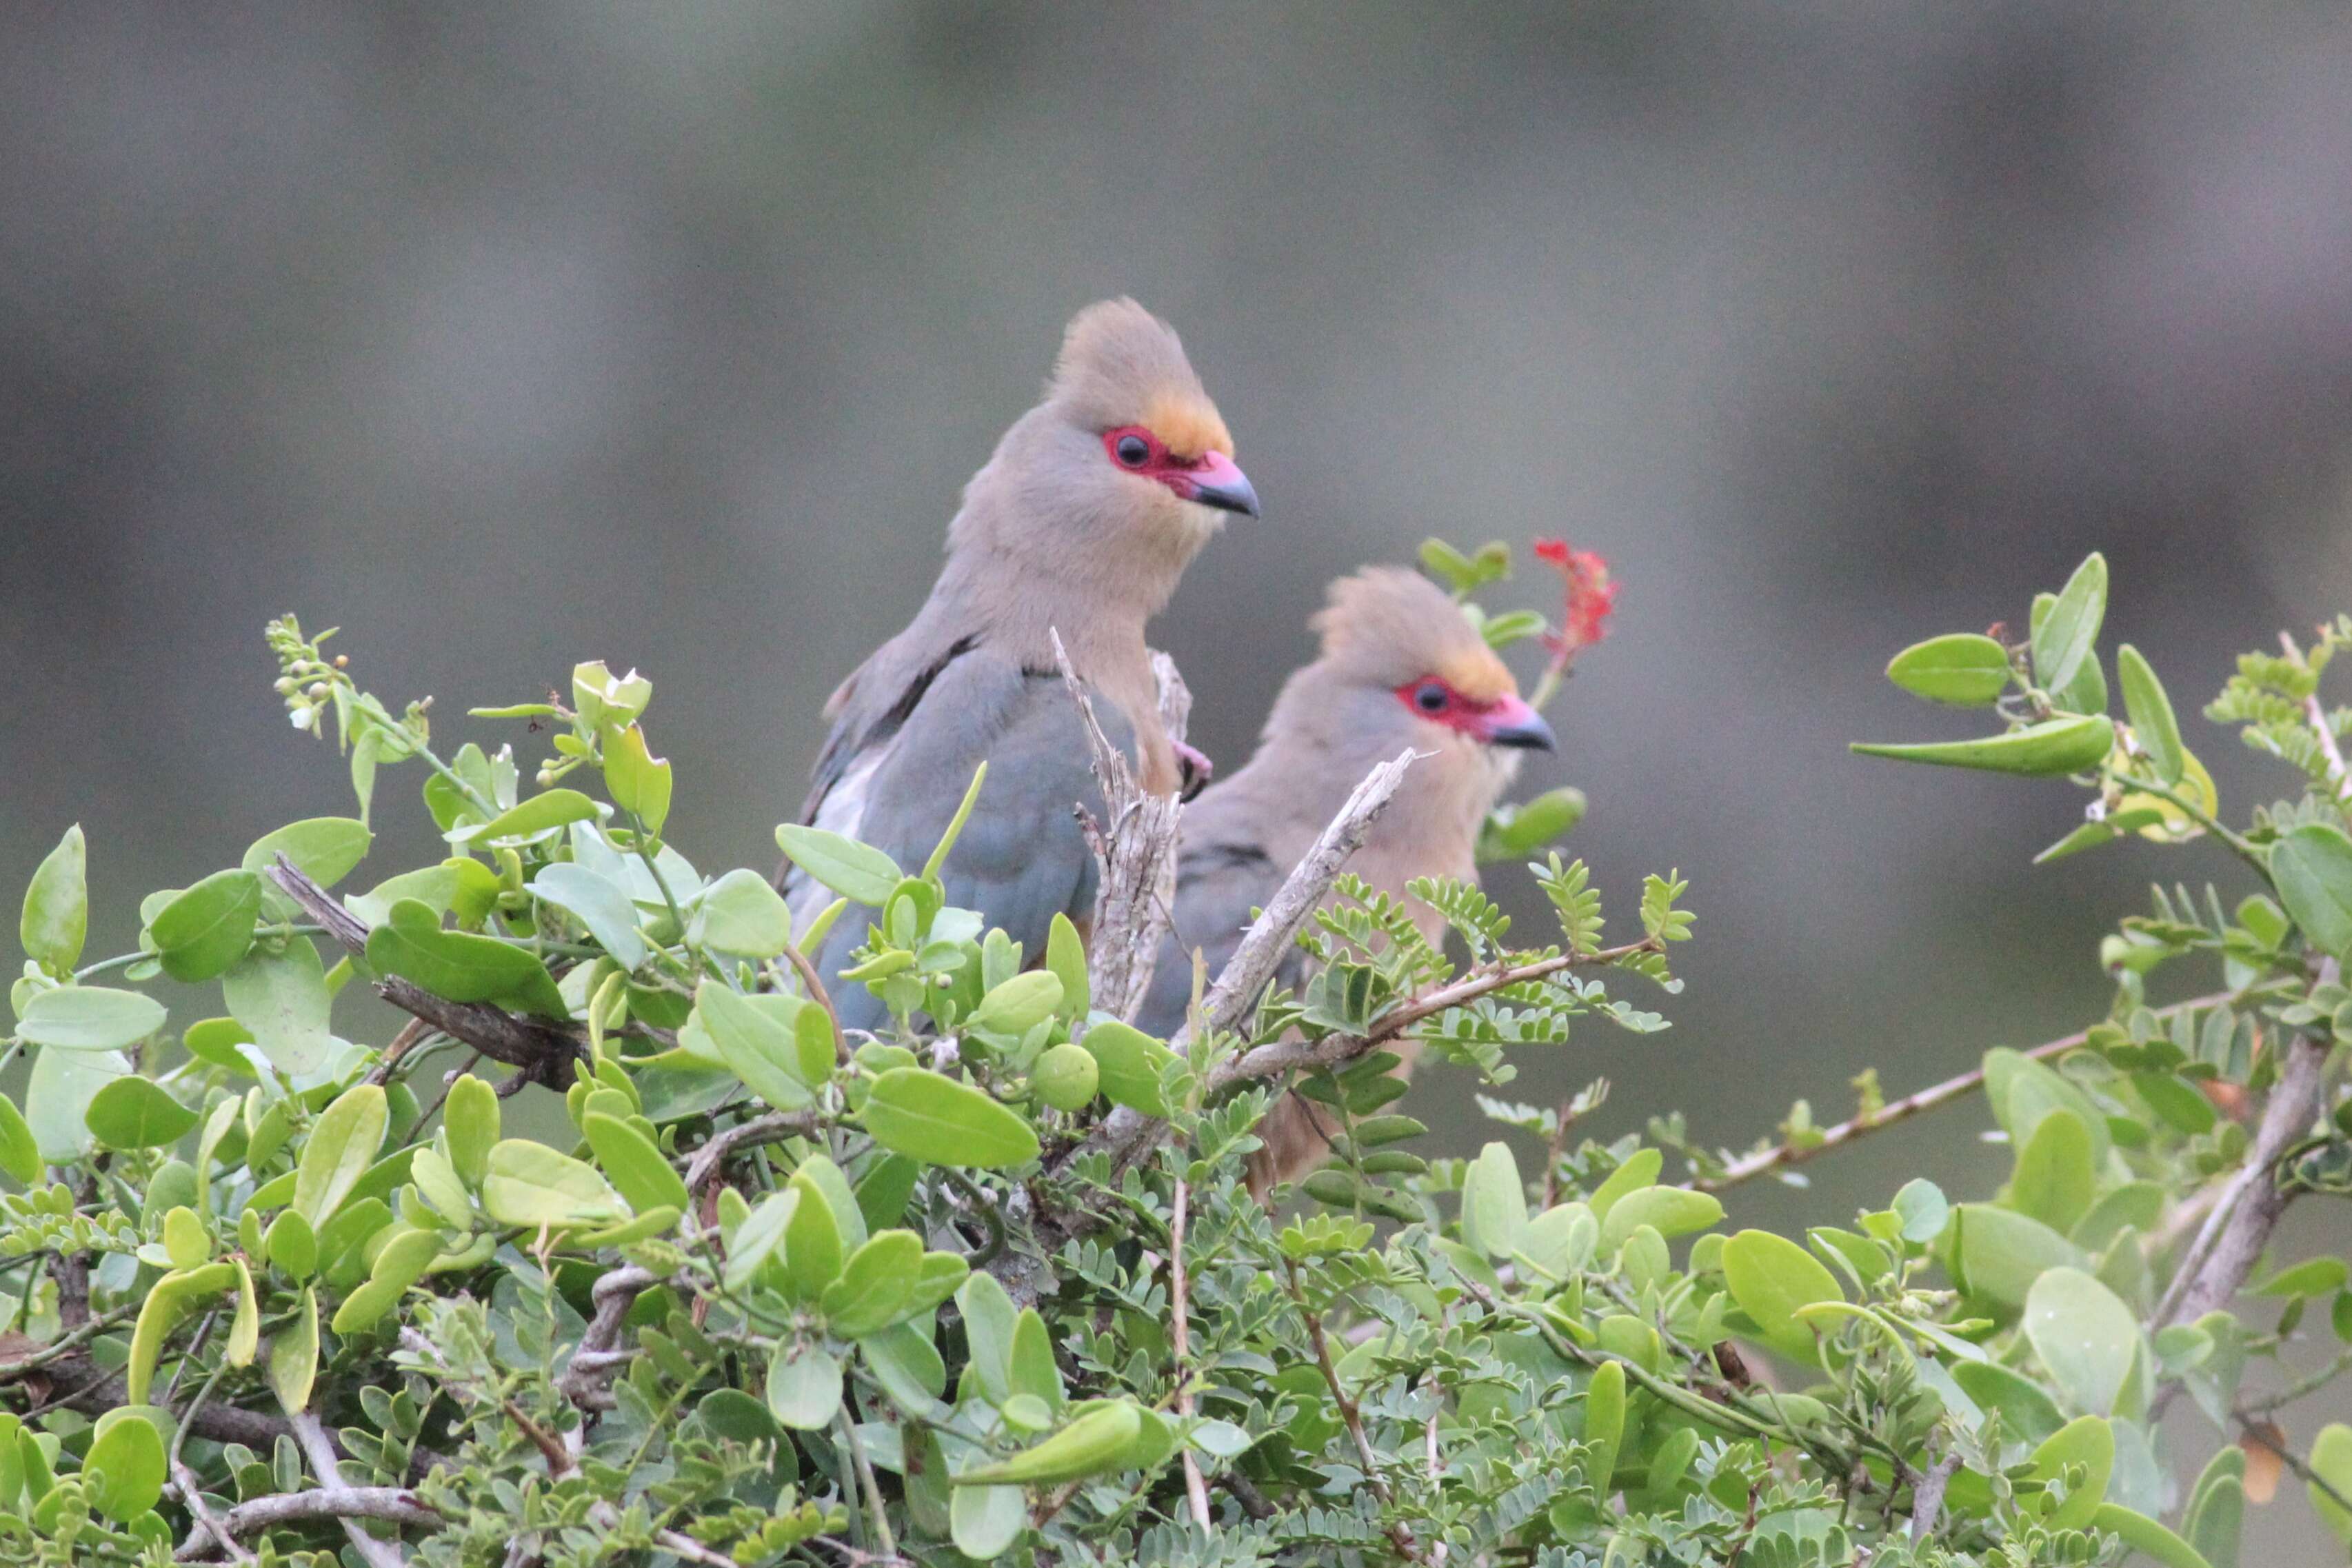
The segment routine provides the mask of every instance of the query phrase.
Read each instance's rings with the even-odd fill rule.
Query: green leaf
[[[2352,1498],[2352,1427],[2341,1423],[2330,1423],[2315,1436],[2307,1463],[2314,1474],[2341,1497]],[[2313,1509],[2342,1546],[2352,1547],[2352,1513],[2315,1486],[2308,1488]]]
[[[1851,743],[1850,751],[1861,754],[1937,765],[1948,765],[2033,776],[2064,775],[2097,766],[2112,752],[2113,724],[2104,717],[2063,717],[2027,726],[1997,736],[1966,741],[1902,744]]]
[[[234,1270],[227,1262],[216,1262],[195,1268],[168,1272],[147,1292],[135,1322],[124,1372],[127,1404],[145,1405],[164,1340],[193,1303],[227,1289],[234,1281]]]
[[[988,774],[988,763],[983,759],[978,765],[947,827],[927,858],[920,875],[922,880],[937,883],[947,861],[974,810]]]
[[[1013,1394],[1011,1367],[1018,1315],[1003,1286],[992,1275],[975,1270],[954,1295],[963,1319],[971,1364],[989,1399],[1000,1405]]]
[[[2085,1473],[2081,1485],[2044,1519],[2052,1530],[2079,1530],[2090,1525],[2104,1497],[2113,1470],[2116,1447],[2112,1427],[2105,1418],[2086,1415],[2074,1419],[2040,1445],[2029,1459],[2031,1479],[2047,1483],[2059,1482],[2067,1468],[2080,1466]]]
[[[1003,1485],[1050,1485],[1081,1479],[1112,1469],[1141,1433],[1142,1421],[1137,1407],[1126,1400],[1111,1400],[1097,1406],[1044,1440],[1003,1461],[970,1469],[952,1478],[956,1487]]]
[[[2110,1415],[2131,1372],[2139,1340],[2137,1321],[2130,1309],[2097,1279],[2074,1268],[2060,1267],[2042,1273],[2028,1290],[2022,1328],[2054,1384],[2080,1413]]]
[[[2000,1412],[2004,1434],[2011,1439],[2038,1444],[2057,1432],[2064,1424],[2066,1418],[2042,1386],[2016,1372],[1992,1362],[1958,1361],[1951,1367],[1952,1377],[1965,1394],[1982,1409]]]
[[[160,1501],[168,1467],[165,1449],[159,1429],[139,1409],[117,1408],[100,1416],[83,1464],[84,1490],[93,1510],[121,1525],[150,1511]]]
[[[1091,1024],[1079,1043],[1095,1058],[1099,1073],[1099,1091],[1114,1104],[1164,1119],[1169,1111],[1162,1085],[1164,1069],[1180,1059],[1163,1044],[1123,1022],[1106,1019]]]
[[[1915,644],[1895,655],[1886,668],[1887,679],[1906,692],[1925,700],[1958,706],[1990,706],[2008,686],[2011,672],[2007,648],[1990,637],[1977,634],[1950,634]]]
[[[1594,1370],[1586,1392],[1583,1442],[1593,1446],[1596,1451],[1581,1462],[1587,1480],[1603,1500],[1612,1493],[1611,1482],[1623,1435],[1626,1399],[1624,1369],[1622,1363],[1612,1360]]]
[[[500,1137],[502,1116],[495,1089],[484,1079],[467,1072],[454,1081],[444,1105],[443,1121],[448,1137],[450,1163],[461,1179],[470,1185],[478,1185],[487,1173],[489,1152]]]
[[[87,934],[86,847],[82,827],[71,826],[37,869],[23,901],[19,935],[26,953],[54,974],[63,977],[72,970],[82,953]]]
[[[596,805],[586,795],[568,788],[555,788],[517,805],[478,828],[460,829],[452,837],[460,841],[481,845],[495,841],[526,839],[577,821],[594,820],[599,815]]]
[[[389,1107],[384,1089],[374,1084],[361,1084],[344,1091],[317,1117],[299,1154],[290,1207],[318,1231],[333,1216],[374,1161],[389,1122]]]
[[[1568,834],[1580,822],[1589,806],[1582,791],[1562,785],[1522,803],[1503,805],[1489,813],[1481,826],[1475,858],[1481,864],[1523,860]]]
[[[0,1170],[27,1188],[42,1179],[44,1164],[37,1142],[28,1123],[13,1100],[4,1092],[0,1092]]]
[[[690,1198],[684,1181],[658,1148],[635,1127],[622,1120],[592,1110],[583,1117],[583,1131],[597,1162],[625,1200],[637,1212],[669,1205],[683,1210],[690,1207]]]
[[[1923,1244],[1933,1241],[1943,1230],[1950,1216],[1951,1205],[1939,1187],[1925,1178],[1914,1178],[1896,1193],[1892,1207],[1901,1223],[1900,1234],[1905,1240]]]
[[[796,1110],[814,1103],[813,1085],[802,1076],[803,1067],[795,1024],[802,1010],[813,1005],[782,995],[746,996],[718,982],[704,979],[697,988],[693,1015],[680,1031],[682,1042],[691,1043],[697,1035],[707,1039],[717,1057],[761,1099],[780,1110]]]
[[[292,1321],[272,1338],[268,1358],[268,1378],[283,1409],[291,1415],[307,1407],[316,1373],[319,1347],[319,1323],[314,1287],[305,1286]]]
[[[2245,1451],[2232,1444],[2218,1449],[2200,1475],[2191,1493],[2182,1528],[2185,1536],[2213,1568],[2239,1568],[2241,1538],[2246,1503],[2243,1483],[2245,1469]]]
[[[236,1277],[236,1304],[228,1336],[224,1346],[224,1356],[231,1366],[248,1367],[255,1360],[258,1346],[259,1322],[258,1301],[249,1266],[244,1257],[231,1258]]]
[[[884,1147],[934,1165],[1014,1168],[1036,1158],[1040,1149],[1034,1131],[1018,1113],[964,1083],[920,1068],[895,1068],[882,1074],[871,1084],[862,1118],[868,1133]]]
[[[50,1163],[69,1164],[88,1152],[91,1142],[85,1118],[88,1106],[103,1087],[131,1072],[129,1059],[118,1052],[44,1049],[36,1056],[26,1084],[26,1118],[42,1158]]]
[[[1050,924],[1045,967],[1060,984],[1061,992],[1056,1011],[1066,1019],[1084,1019],[1090,1007],[1090,982],[1086,950],[1075,925],[1065,913],[1056,910]]]
[[[2063,1237],[2032,1217],[1989,1204],[1965,1204],[1955,1206],[1955,1224],[1947,1234],[1956,1279],[1969,1294],[2000,1307],[2021,1308],[2034,1281],[2048,1269],[2060,1267],[2079,1268],[2086,1261],[2083,1254]]]
[[[796,1430],[818,1430],[830,1424],[840,1408],[843,1390],[843,1370],[838,1361],[818,1345],[781,1341],[772,1357],[767,1379],[767,1399],[770,1411],[781,1426]]]
[[[612,1224],[630,1217],[620,1197],[595,1169],[544,1145],[524,1140],[500,1141],[490,1152],[481,1194],[484,1211],[499,1224],[530,1228]]]
[[[320,817],[296,822],[268,834],[249,847],[239,864],[247,872],[266,872],[281,854],[299,870],[323,888],[331,888],[359,865],[371,848],[373,837],[365,824],[352,818]]]
[[[967,1021],[968,1026],[980,1032],[1018,1037],[1055,1013],[1063,1005],[1064,994],[1060,979],[1049,970],[1034,970],[1016,974],[990,989]]]
[[[1818,1364],[1819,1351],[1812,1331],[1796,1317],[1798,1309],[1821,1302],[1845,1300],[1834,1278],[1802,1247],[1772,1233],[1751,1229],[1739,1232],[1725,1241],[1721,1259],[1727,1285],[1736,1301],[1770,1348],[1807,1364]]]
[[[789,824],[778,826],[775,837],[784,855],[817,882],[859,904],[880,908],[901,879],[902,872],[887,853],[820,828]]]
[[[589,726],[632,723],[648,708],[652,693],[652,682],[633,669],[625,677],[614,677],[604,660],[578,663],[572,675],[575,710]]]
[[[801,1305],[819,1303],[825,1289],[840,1279],[845,1248],[839,1221],[813,1173],[804,1167],[795,1172],[785,1190],[788,1197],[795,1200],[786,1212],[782,1239],[784,1251],[783,1282],[788,1298]]]
[[[26,1000],[20,1011],[17,1033],[29,1043],[61,1049],[96,1051],[120,1049],[142,1041],[160,1028],[167,1019],[164,1007],[142,994],[106,987],[72,985],[37,993]]]
[[[2083,1121],[2071,1110],[2060,1110],[2044,1116],[2018,1151],[2009,1201],[2013,1207],[2063,1234],[2072,1228],[2088,1210],[2097,1192],[2093,1140]]]
[[[421,901],[402,899],[392,906],[387,922],[371,931],[365,947],[368,963],[379,972],[399,975],[436,995],[457,1002],[489,1002],[557,1019],[568,1018],[569,1011],[542,962],[531,952],[484,936],[442,929],[439,916]]]
[[[2348,1271],[2345,1258],[2323,1256],[2306,1259],[2273,1273],[2261,1284],[2249,1288],[2252,1294],[2277,1297],[2316,1297],[2330,1294],[2346,1287]]]
[[[2135,808],[2116,811],[2101,820],[2085,822],[2061,839],[2033,856],[2032,864],[2040,866],[2125,838],[2164,821],[2162,810]]]
[[[108,1083],[93,1096],[84,1113],[85,1123],[102,1144],[117,1150],[156,1148],[173,1144],[196,1126],[199,1113],[183,1105],[151,1079],[129,1075]]]
[[[2090,660],[2103,620],[2107,595],[2108,572],[2103,555],[2095,552],[2084,560],[2044,615],[2037,616],[2032,628],[2032,662],[2037,682],[2047,692],[2057,694],[2075,681],[2085,660]]]
[[[2130,1549],[2168,1568],[2213,1568],[2207,1559],[2187,1542],[2158,1521],[2137,1511],[2116,1504],[2102,1503],[2095,1510],[2090,1522],[2093,1529],[2119,1537]]]
[[[2270,869],[2283,905],[2315,948],[2340,960],[2352,953],[2352,839],[2332,825],[2311,823],[2294,828],[2279,837],[2270,849]]]
[[[318,1242],[314,1226],[299,1213],[290,1208],[282,1210],[269,1224],[264,1240],[270,1265],[295,1280],[304,1279],[315,1271],[318,1261]]]
[[[950,1534],[956,1549],[968,1558],[984,1562],[1003,1554],[1021,1535],[1029,1523],[1024,1491],[1016,1486],[956,1487],[950,1500]]]
[[[1486,1143],[1465,1173],[1461,1199],[1461,1227],[1464,1242],[1491,1258],[1506,1258],[1520,1247],[1529,1221],[1524,1184],[1511,1149],[1497,1140]]]
[[[638,927],[636,909],[626,889],[580,864],[561,861],[543,868],[530,884],[531,893],[578,918],[593,938],[626,970],[634,971],[644,963],[649,952]]]
[[[331,1047],[330,1023],[331,1002],[320,957],[309,939],[295,939],[279,953],[251,952],[220,978],[225,1004],[233,1018],[252,1035],[254,1046],[280,1071],[300,1079],[325,1066]]]
[[[1719,1201],[1708,1194],[1676,1187],[1655,1186],[1628,1194],[1611,1207],[1601,1238],[1603,1250],[1619,1247],[1643,1225],[1655,1229],[1662,1237],[1673,1237],[1708,1228],[1721,1220],[1724,1211]]]
[[[1064,1408],[1066,1394],[1054,1354],[1051,1339],[1041,1315],[1033,1308],[1024,1308],[1016,1318],[1007,1373],[1012,1399],[1025,1396],[1037,1400],[1046,1411],[1057,1414]]]
[[[2134,734],[2159,781],[2168,786],[2179,784],[2184,773],[2186,755],[2174,712],[2162,685],[2146,658],[2130,644],[2123,644],[2116,651],[2117,671],[2128,717]]]
[[[649,833],[658,836],[666,821],[672,796],[674,773],[668,761],[653,757],[640,725],[631,723],[625,729],[606,729],[604,750],[604,771],[607,791],[616,805],[641,818]]]
[[[718,879],[705,893],[694,917],[691,940],[709,951],[760,959],[778,957],[792,944],[792,920],[786,904],[766,878],[748,869],[737,868]]]
[[[1656,1148],[1643,1147],[1634,1151],[1593,1192],[1589,1201],[1593,1215],[1604,1223],[1615,1203],[1633,1192],[1645,1189],[1654,1184],[1663,1169],[1663,1152]]]
[[[244,957],[252,945],[262,902],[262,884],[257,873],[231,869],[208,876],[168,902],[150,923],[150,932],[166,973],[183,982],[199,982],[217,977]]]
[[[819,1304],[830,1332],[842,1338],[859,1339],[887,1328],[902,1319],[914,1294],[923,1247],[920,1238],[909,1230],[897,1229],[879,1232],[848,1258],[838,1279],[824,1289]]]

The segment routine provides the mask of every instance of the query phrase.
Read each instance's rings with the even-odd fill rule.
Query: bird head
[[[1432,750],[1554,749],[1553,730],[1519,694],[1514,677],[1454,602],[1431,581],[1402,567],[1372,567],[1332,584],[1327,605],[1313,621],[1323,645],[1318,665],[1352,689],[1370,714],[1386,715],[1380,727],[1400,726],[1414,743]]]
[[[1152,524],[1190,535],[1213,531],[1226,514],[1259,515],[1259,499],[1234,457],[1232,436],[1192,368],[1175,332],[1130,299],[1118,299],[1088,306],[1071,320],[1048,391],[1046,406],[1057,413],[1066,432],[1081,438],[1063,446],[1065,467],[1075,465],[1080,489],[1139,513]]]

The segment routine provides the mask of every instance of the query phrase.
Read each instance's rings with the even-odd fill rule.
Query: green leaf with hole
[[[1915,644],[1896,654],[1886,668],[1887,679],[1906,692],[1925,700],[1951,705],[1979,707],[1992,705],[2010,683],[2011,668],[2008,652],[1998,641],[1979,634],[1950,634]]]
[[[1720,1259],[1732,1297],[1771,1349],[1808,1364],[1818,1364],[1819,1352],[1812,1330],[1795,1316],[1800,1308],[1825,1301],[1843,1301],[1844,1298],[1834,1278],[1802,1247],[1772,1233],[1751,1229],[1739,1232],[1725,1241]]]
[[[705,892],[693,918],[688,936],[698,946],[718,952],[760,959],[777,958],[792,944],[792,920],[786,905],[767,877],[740,868],[719,878]]]
[[[689,1194],[682,1178],[656,1144],[630,1122],[596,1111],[588,1111],[583,1119],[583,1131],[601,1167],[625,1200],[638,1212],[667,1205],[683,1210],[690,1206]]]
[[[887,854],[827,830],[789,823],[776,828],[775,839],[786,857],[818,883],[858,903],[880,909],[900,880],[903,873]]]
[[[499,1224],[530,1228],[614,1224],[631,1217],[621,1197],[593,1167],[529,1140],[511,1139],[499,1142],[490,1152],[481,1194],[484,1211]]]
[[[290,1206],[317,1232],[332,1217],[375,1160],[390,1120],[386,1092],[379,1086],[362,1083],[342,1092],[316,1120],[299,1154]]]
[[[100,1051],[124,1048],[143,1040],[163,1026],[167,1016],[163,1006],[140,993],[99,986],[71,985],[37,993],[25,1001],[20,1010],[16,1033],[28,1043],[66,1050]]]
[[[183,982],[199,982],[218,977],[244,957],[252,945],[262,904],[262,882],[257,875],[248,870],[226,870],[210,875],[173,898],[154,917],[148,929],[166,973]]]
[[[1059,1484],[1113,1469],[1141,1434],[1142,1419],[1135,1405],[1120,1399],[1099,1405],[1044,1440],[1002,1461],[975,1468],[952,1478],[957,1488],[996,1485],[1030,1486]]]
[[[26,954],[51,973],[63,977],[77,964],[86,942],[88,907],[86,886],[86,843],[81,826],[71,826],[37,869],[25,895],[20,920],[20,940]]]
[[[840,1363],[817,1344],[787,1341],[779,1343],[771,1360],[767,1383],[768,1408],[781,1426],[796,1430],[818,1430],[829,1425],[841,1406],[844,1373]]]
[[[2086,771],[2098,765],[2113,750],[2113,723],[2103,717],[2062,717],[2020,728],[1998,736],[1966,741],[1899,744],[1854,742],[1849,750],[1860,754],[1937,765],[1947,765],[2032,776],[2053,776]]]
[[[2334,826],[2314,823],[2298,826],[2280,837],[2270,848],[2270,869],[2283,905],[2315,947],[2340,960],[2352,953],[2352,839]]]
[[[884,1147],[932,1164],[1001,1169],[1019,1166],[1037,1158],[1039,1144],[1034,1130],[1018,1113],[967,1084],[920,1068],[896,1068],[883,1073],[871,1084],[862,1118],[868,1133]]]
[[[841,1338],[858,1339],[887,1328],[907,1315],[908,1305],[914,1298],[923,1250],[921,1240],[910,1230],[895,1229],[879,1232],[852,1254],[843,1266],[839,1277],[823,1289],[819,1304],[830,1332]]]
[[[100,1417],[83,1463],[84,1491],[93,1510],[121,1525],[149,1512],[161,1499],[167,1470],[165,1447],[158,1428],[142,1411],[117,1407]]]
[[[84,1114],[85,1122],[101,1143],[112,1149],[128,1150],[164,1147],[176,1142],[195,1127],[199,1113],[185,1107],[149,1078],[125,1076],[104,1085],[92,1098]]]
[[[392,905],[386,923],[371,931],[365,946],[368,963],[382,973],[399,975],[438,996],[456,1002],[488,1002],[557,1019],[569,1017],[569,1010],[541,960],[525,948],[509,945],[491,937],[442,929],[441,917],[420,900],[400,900]]]
[[[2034,617],[2031,637],[2031,653],[2035,679],[2043,690],[2057,695],[2074,684],[2085,662],[2092,659],[2107,598],[2108,571],[2103,555],[2095,552],[2085,558],[2045,612]]]

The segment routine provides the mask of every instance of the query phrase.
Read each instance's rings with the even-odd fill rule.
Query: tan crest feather
[[[1490,701],[1517,691],[1514,677],[1453,600],[1441,588],[1413,571],[1391,566],[1373,566],[1332,583],[1326,605],[1309,623],[1320,637],[1323,660],[1387,687],[1434,673],[1473,701]]]

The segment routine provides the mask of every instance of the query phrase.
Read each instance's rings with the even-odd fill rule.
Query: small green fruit
[[[1031,1086],[1038,1098],[1052,1108],[1073,1112],[1087,1105],[1097,1095],[1100,1074],[1093,1056],[1078,1045],[1066,1043],[1052,1047],[1040,1057],[1030,1076]]]

